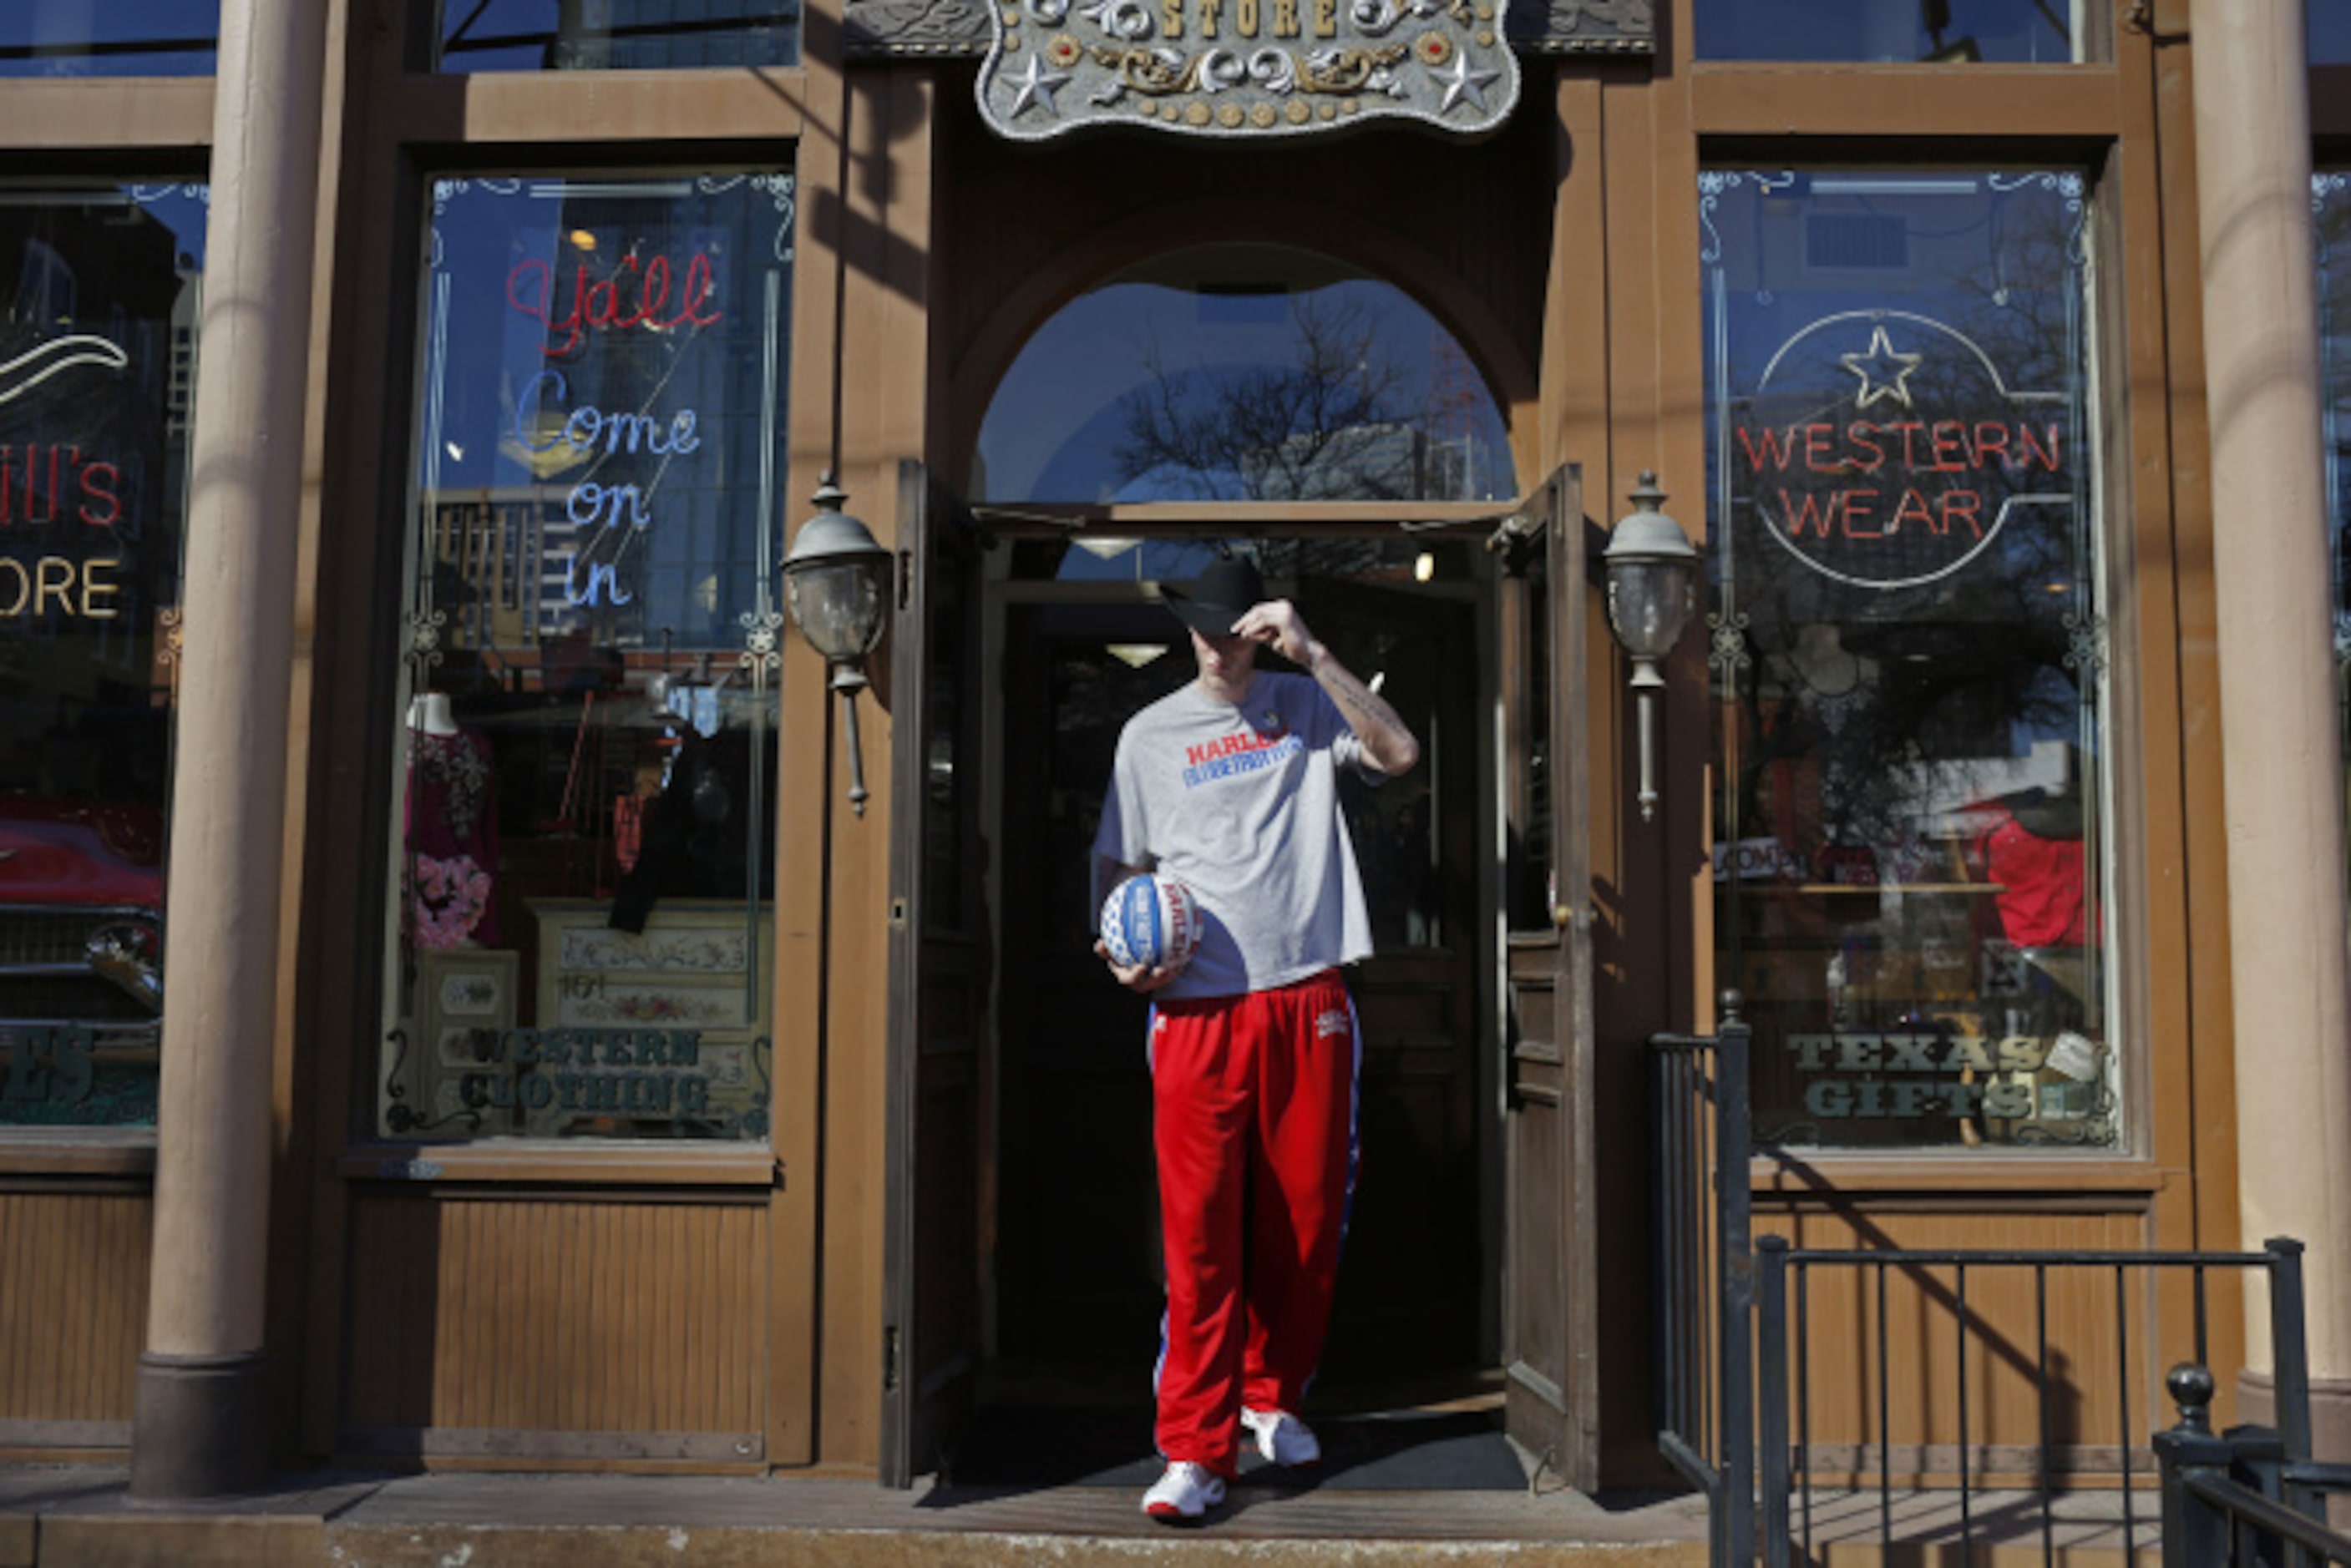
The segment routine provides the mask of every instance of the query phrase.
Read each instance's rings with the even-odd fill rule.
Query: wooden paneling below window
[[[143,1341],[148,1295],[152,1201],[144,1192],[0,1191],[0,1454],[129,1446],[136,1361]]]
[[[764,1199],[611,1200],[575,1196],[488,1195],[442,1191],[355,1194],[350,1219],[350,1327],[340,1444],[344,1450],[457,1464],[521,1459],[627,1467],[686,1461],[700,1469],[764,1459],[768,1225]]]
[[[1898,1485],[1947,1483],[1964,1469],[1978,1485],[2032,1485],[2034,1450],[2046,1441],[2056,1470],[2075,1472],[2085,1484],[2119,1484],[2124,1426],[2141,1436],[2129,1465],[2143,1486],[2152,1474],[2143,1433],[2161,1422],[2161,1371],[2194,1354],[2196,1312],[2190,1271],[2092,1266],[1971,1266],[1968,1270],[1897,1259],[1812,1266],[1808,1286],[1790,1282],[1791,1439],[1810,1452],[1808,1469],[1819,1485],[1875,1484],[1883,1470]],[[1980,1205],[1865,1210],[1857,1205],[1756,1213],[1755,1235],[1782,1235],[1797,1248],[2127,1251],[2148,1246],[2148,1213],[2127,1204],[2105,1211],[2037,1211],[2024,1204],[1990,1199]],[[2243,1288],[2232,1270],[2207,1272],[2208,1307],[2212,1317]],[[2044,1405],[2034,1392],[2045,1381],[2051,1395]]]

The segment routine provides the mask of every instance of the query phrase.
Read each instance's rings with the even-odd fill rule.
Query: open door
[[[962,689],[977,672],[977,545],[921,462],[901,464],[897,585],[889,705],[893,717],[888,1064],[886,1094],[883,1381],[881,1468],[883,1484],[902,1488],[938,1464],[969,1407],[979,1348],[982,1071],[985,964],[973,786],[977,693]]]
[[[1479,899],[1477,716],[1479,669],[1473,599],[1441,597],[1425,588],[1327,574],[1300,575],[1294,597],[1314,634],[1394,706],[1422,743],[1422,765],[1374,787],[1343,779],[1341,794],[1374,930],[1375,953],[1349,972],[1363,1038],[1357,1107],[1364,1164],[1343,1254],[1337,1298],[1318,1388],[1374,1389],[1481,1366],[1480,1321],[1489,1240],[1479,1226],[1480,1135],[1492,1136],[1479,1114],[1481,963],[1490,962],[1490,918]],[[1475,545],[1432,544],[1450,577]]]
[[[1579,475],[1572,466],[1554,472],[1497,538],[1508,556],[1502,595],[1506,806],[1509,872],[1504,1092],[1506,1216],[1502,1339],[1506,1429],[1549,1470],[1582,1490],[1596,1486],[1598,1450],[1592,1115],[1593,1012],[1586,711],[1586,639],[1592,621]]]

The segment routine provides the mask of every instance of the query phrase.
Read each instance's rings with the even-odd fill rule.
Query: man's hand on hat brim
[[[1311,669],[1318,648],[1305,623],[1291,601],[1278,598],[1253,606],[1233,623],[1230,633],[1270,647],[1301,668]]]

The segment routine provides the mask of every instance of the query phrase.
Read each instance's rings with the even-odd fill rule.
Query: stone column
[[[270,1471],[262,1377],[269,1166],[275,1136],[271,1103],[298,509],[303,491],[304,429],[327,12],[323,0],[223,0],[210,176],[211,198],[185,549],[181,693],[173,791],[150,1313],[137,1380],[131,1487],[134,1496],[159,1499],[226,1494],[254,1487]]]
[[[2195,120],[2214,514],[2242,1242],[2250,1247],[2283,1234],[2306,1242],[2309,1344],[2322,1438],[2342,1459],[2351,1436],[2351,1001],[2346,1001],[2344,767],[2336,719],[2327,512],[2323,456],[2304,6],[2300,0],[2192,0]],[[2253,1303],[2248,1391],[2260,1400],[2273,1360],[2266,1318]]]

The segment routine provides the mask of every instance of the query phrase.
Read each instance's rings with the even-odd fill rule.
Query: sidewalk
[[[269,1494],[195,1505],[131,1505],[121,1469],[20,1467],[0,1470],[0,1568],[635,1568],[650,1563],[751,1568],[1003,1568],[1102,1563],[1137,1568],[1246,1563],[1254,1568],[1426,1563],[1542,1568],[1587,1563],[1616,1568],[1702,1568],[1707,1517],[1698,1498],[1596,1500],[1562,1489],[1541,1493],[1302,1490],[1277,1483],[1241,1486],[1205,1527],[1174,1531],[1144,1518],[1129,1490],[1102,1487],[1017,1488],[927,1485],[893,1493],[866,1480],[449,1473],[393,1477],[343,1474],[297,1477]]]

